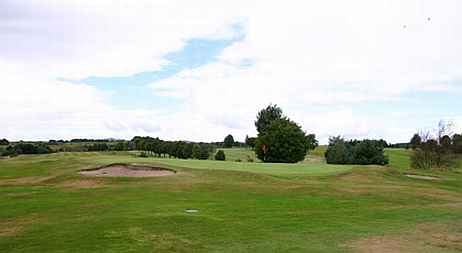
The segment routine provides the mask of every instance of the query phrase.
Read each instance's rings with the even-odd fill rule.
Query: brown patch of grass
[[[4,236],[6,237],[10,236],[14,236],[18,234],[28,225],[36,221],[37,220],[37,216],[33,215],[33,216],[22,218],[17,219],[0,221],[0,236]]]
[[[419,225],[413,230],[406,231],[406,233],[380,236],[362,239],[354,242],[348,245],[355,252],[365,253],[374,252],[392,253],[407,252],[411,253],[424,252],[462,252],[462,236],[461,223],[455,224],[425,224]]]
[[[24,177],[9,179],[0,179],[0,185],[25,185],[42,183],[55,177],[56,176],[37,177],[33,177],[35,176],[31,177]]]
[[[106,186],[106,184],[100,181],[94,180],[71,180],[69,181],[65,181],[56,185],[59,187],[72,188],[98,188]]]

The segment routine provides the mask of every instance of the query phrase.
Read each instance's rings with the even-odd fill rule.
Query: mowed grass
[[[389,167],[369,166],[327,166],[319,155],[308,156],[306,161],[295,165],[235,162],[201,161],[136,157],[130,153],[61,153],[46,155],[23,156],[0,160],[0,252],[378,252],[384,249],[405,249],[400,252],[459,252],[462,217],[462,174],[444,171],[445,180],[429,181],[407,178],[402,175],[405,169],[405,151],[388,151],[392,163]],[[80,176],[77,171],[115,162],[149,164],[174,168],[179,172],[174,176],[154,178],[95,178]],[[188,208],[199,209],[198,213],[185,213]]]

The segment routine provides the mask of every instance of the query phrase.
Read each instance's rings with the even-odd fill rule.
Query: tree
[[[9,145],[9,141],[6,139],[0,139],[0,145]]]
[[[235,142],[233,136],[230,134],[226,136],[224,140],[224,147],[227,148],[232,148]]]
[[[422,139],[420,135],[416,133],[416,134],[411,138],[410,143],[412,149],[416,149],[417,147],[421,145],[422,141]]]
[[[247,135],[246,139],[245,144],[250,147],[253,148],[255,147],[256,137],[248,137]]]
[[[273,121],[279,120],[283,118],[283,113],[281,108],[276,105],[274,105],[270,104],[269,106],[257,113],[257,120],[255,121],[255,125],[257,129],[258,133],[263,133],[270,126]]]
[[[198,159],[205,160],[209,159],[210,154],[210,150],[209,145],[205,144],[201,144],[203,145],[200,145],[200,155]]]
[[[192,157],[193,148],[193,144],[191,143],[186,143],[183,145],[182,154],[181,158],[186,159],[188,159]]]
[[[327,163],[332,164],[348,164],[351,160],[351,151],[347,149],[347,146],[344,139],[339,136],[337,137],[333,137],[329,138],[329,144],[327,149],[325,153],[325,156]]]
[[[444,135],[441,139],[441,147],[443,152],[447,153],[451,151],[452,140],[451,139],[448,135]]]
[[[201,155],[201,146],[199,144],[195,144],[193,145],[192,154],[192,158],[196,159],[200,159]]]
[[[226,158],[225,154],[223,150],[219,150],[215,155],[215,160],[221,161],[225,161],[226,159]]]
[[[308,150],[313,150],[317,147],[318,147],[319,144],[317,140],[316,139],[316,135],[314,134],[309,134],[305,137],[307,138]]]
[[[453,138],[452,139],[452,148],[454,153],[462,154],[462,135],[460,134],[454,134]]]
[[[274,162],[295,163],[304,160],[305,157],[310,147],[310,144],[306,135],[299,125],[292,121],[284,118],[284,119],[275,120],[270,125],[265,128],[265,131],[259,133],[256,143],[256,154],[259,159],[265,162]]]

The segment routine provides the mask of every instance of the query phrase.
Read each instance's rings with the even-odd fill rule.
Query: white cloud
[[[462,32],[462,19],[458,12],[462,7],[460,1],[321,1],[173,1],[169,0],[139,1],[18,0],[0,3],[0,89],[7,92],[7,99],[2,101],[1,122],[0,131],[10,138],[68,138],[74,136],[129,137],[136,134],[151,134],[173,139],[215,140],[230,132],[242,138],[247,134],[254,134],[253,121],[257,110],[271,102],[281,105],[290,116],[302,123],[307,130],[316,132],[325,140],[328,135],[337,134],[403,139],[419,126],[402,127],[398,124],[407,116],[393,114],[385,115],[369,115],[352,110],[351,104],[385,101],[391,103],[405,99],[419,91],[451,91],[459,87],[448,81],[462,79]],[[55,82],[57,77],[80,78],[91,76],[122,76],[161,68],[166,62],[163,56],[184,46],[188,39],[197,37],[220,38],[233,36],[230,24],[244,21],[246,34],[245,39],[227,48],[216,62],[197,69],[184,71],[171,78],[151,85],[155,94],[185,99],[188,109],[171,114],[164,114],[161,109],[137,111],[115,109],[106,100],[107,95],[90,86]]]

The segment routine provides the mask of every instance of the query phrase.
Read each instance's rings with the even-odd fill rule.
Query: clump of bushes
[[[384,153],[384,146],[382,141],[374,140],[361,140],[363,141],[355,140],[346,141],[340,137],[334,137],[329,139],[329,145],[325,154],[326,161],[330,164],[351,164],[368,165],[372,164],[379,165],[385,165],[389,162],[388,158]]]
[[[8,146],[8,147],[1,152],[2,157],[3,156],[14,156],[24,154],[45,154],[52,153],[52,151],[47,145],[41,144],[24,143],[20,142],[20,143],[13,145]]]
[[[223,150],[218,150],[217,154],[216,152],[214,159],[215,157],[215,160],[221,161],[225,161],[226,159],[226,158],[225,154]]]

